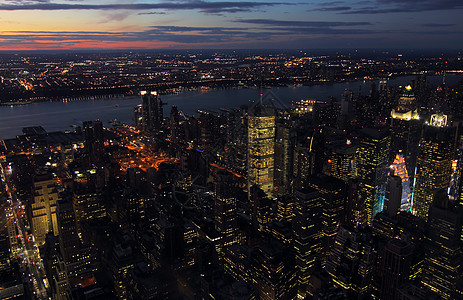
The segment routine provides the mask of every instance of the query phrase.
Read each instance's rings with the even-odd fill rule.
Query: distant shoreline
[[[132,93],[114,93],[112,94],[86,95],[48,98],[48,97],[33,98],[25,100],[19,100],[8,102],[0,102],[0,106],[18,106],[44,102],[60,102],[94,100],[104,100],[114,98],[136,97],[140,95]],[[243,89],[241,88],[255,89],[260,88],[254,84],[253,85],[249,85],[242,83],[238,83],[233,85],[212,86],[204,85],[191,86],[187,87],[182,86],[171,88],[157,89],[161,95],[172,95],[179,94],[190,91],[198,91],[232,89]],[[330,85],[345,82],[370,81],[381,80],[381,77],[370,77],[366,78],[354,78],[341,80],[327,81],[314,81],[296,82],[289,84],[267,84],[261,88],[265,89],[283,87],[292,87],[290,86],[298,87],[305,86]],[[395,78],[407,76],[417,76],[421,74],[413,73],[409,74],[395,74],[387,79],[391,80]],[[446,76],[462,76],[462,74],[458,72],[449,72]],[[440,76],[443,74],[424,74],[428,76]],[[149,90],[149,87],[140,87],[140,90]],[[200,84],[201,82],[196,83]]]

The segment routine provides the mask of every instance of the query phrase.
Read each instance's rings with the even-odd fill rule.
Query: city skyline
[[[115,1],[77,1],[67,0],[11,1],[0,1],[1,16],[0,21],[0,51],[38,50],[147,49],[289,49],[354,48],[438,49],[460,49],[463,45],[461,37],[463,22],[460,17],[463,4],[456,1],[330,1],[315,1],[304,3],[292,0],[288,1],[137,1],[126,3]]]

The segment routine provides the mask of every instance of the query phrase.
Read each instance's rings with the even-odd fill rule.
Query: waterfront
[[[0,106],[0,139],[12,138],[23,133],[21,128],[31,126],[41,126],[49,132],[56,131],[72,130],[72,126],[80,126],[83,121],[99,119],[103,121],[106,126],[110,126],[109,120],[118,119],[121,123],[132,124],[133,108],[140,103],[140,96],[90,100],[85,100],[61,102],[43,102],[14,106]],[[258,100],[260,92],[258,89],[221,89],[223,90],[189,91],[176,95],[162,95],[162,100],[167,103],[164,107],[164,115],[168,116],[171,105],[177,105],[179,109],[189,116],[195,114],[197,109],[204,109],[217,112],[220,108],[237,108],[250,102]],[[356,95],[369,93],[372,81],[356,81],[330,84],[295,87],[277,87],[263,90],[263,93],[289,107],[291,102],[303,99],[314,99],[324,101],[330,96],[340,99],[341,94],[347,89],[353,90]],[[415,76],[402,76],[389,81],[388,85],[401,85],[408,84]],[[463,76],[447,76],[447,83],[454,86]],[[429,81],[433,84],[439,84],[442,80],[442,76],[429,76]]]

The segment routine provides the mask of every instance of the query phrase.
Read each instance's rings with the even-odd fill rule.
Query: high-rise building
[[[91,160],[94,161],[100,159],[104,151],[104,131],[102,122],[99,119],[94,121],[84,121],[82,131],[84,138],[84,145],[87,152],[90,156]]]
[[[407,86],[399,100],[397,108],[392,110],[391,115],[392,127],[392,132],[390,154],[389,160],[392,161],[395,159],[397,154],[402,153],[404,158],[409,176],[412,178],[414,177],[420,132],[420,128],[421,124],[419,118],[418,112],[416,108],[416,100],[410,86]]]
[[[273,221],[273,217],[274,217],[271,205],[272,204],[270,198],[256,185],[250,188],[249,197],[251,208],[251,222],[254,232],[260,231],[264,231],[267,224]]]
[[[177,106],[173,105],[171,108],[170,115],[170,120],[169,118],[170,124],[169,123],[170,129],[170,137],[172,142],[176,142],[179,138],[183,138],[182,137],[180,130],[180,115]]]
[[[289,187],[289,183],[291,169],[292,155],[291,151],[292,149],[290,139],[290,128],[282,124],[277,124],[276,128],[275,147],[275,153],[274,180],[274,186],[276,193],[280,194],[284,194],[288,191]]]
[[[294,210],[293,228],[294,236],[294,247],[296,255],[296,261],[298,284],[298,298],[303,299],[307,296],[308,290],[310,290],[309,284],[311,275],[315,268],[316,263],[322,254],[322,235],[323,237],[322,226],[323,200],[320,194],[316,189],[308,187],[304,189],[298,190],[295,193],[296,198]]]
[[[411,193],[410,182],[407,169],[405,164],[405,160],[403,155],[400,152],[395,158],[392,165],[390,167],[394,174],[395,175],[400,177],[401,179],[402,192],[400,204],[400,210],[407,211],[411,209]]]
[[[16,252],[20,246],[17,236],[17,232],[16,225],[14,221],[14,209],[9,205],[5,205],[4,209],[5,221],[6,222],[2,222],[3,226],[5,226],[6,232],[4,232],[8,234],[9,246],[10,250],[11,248],[12,253],[16,253]],[[0,212],[1,214],[1,209]]]
[[[269,239],[262,241],[252,254],[252,264],[254,272],[252,280],[256,283],[256,288],[259,292],[259,299],[264,300],[277,300],[275,299],[287,300],[294,299],[296,295],[296,270],[294,264],[294,257],[291,253],[290,249],[273,239],[269,238]]]
[[[330,275],[335,285],[345,290],[350,299],[370,299],[371,282],[373,273],[375,259],[374,250],[371,239],[371,235],[368,231],[362,230],[355,230],[342,226],[338,234],[334,245],[331,250],[329,258],[325,269]]]
[[[357,172],[359,179],[359,189],[360,195],[364,201],[368,224],[370,224],[375,214],[382,210],[382,186],[383,175],[382,173],[388,161],[388,153],[390,141],[389,131],[385,129],[364,128],[361,132],[360,142],[357,151]]]
[[[275,123],[275,108],[270,105],[264,105],[261,100],[258,103],[250,108],[248,114],[248,161],[247,165],[248,177],[248,193],[250,192],[250,188],[255,185],[264,191],[269,197],[273,195],[274,165]]]
[[[246,170],[247,156],[247,142],[248,138],[247,133],[247,118],[243,114],[242,110],[228,110],[227,116],[226,123],[227,121],[226,134],[227,142],[225,148],[225,157],[227,165],[230,168],[244,174]]]
[[[86,220],[101,217],[105,215],[105,211],[101,202],[101,194],[92,188],[83,186],[79,186],[74,190],[73,201],[73,206],[75,214],[76,223],[77,229],[77,233],[82,237],[82,223]]]
[[[427,227],[426,238],[427,245],[426,250],[426,257],[423,269],[423,274],[422,283],[426,286],[430,288],[433,293],[444,299],[457,299],[455,292],[458,283],[463,277],[460,270],[463,262],[460,240],[462,217],[461,207],[455,206],[454,203],[449,201],[446,190],[440,190],[435,194],[433,203],[429,211],[429,215]]]
[[[386,244],[381,265],[381,274],[380,299],[396,299],[399,292],[398,290],[406,280],[407,282],[410,271],[410,267],[412,263],[414,246],[409,242],[407,242],[396,239],[392,239]]]
[[[34,194],[32,201],[30,205],[31,217],[32,233],[35,239],[35,241],[38,245],[42,245],[45,241],[45,237],[48,232],[53,232],[56,236],[58,233],[58,226],[56,216],[56,202],[58,201],[59,197],[56,187],[51,174],[38,174],[34,180],[33,188]]]
[[[323,200],[322,204],[321,225],[322,236],[321,237],[322,251],[320,254],[320,260],[322,265],[324,265],[331,249],[333,245],[341,224],[344,214],[345,199],[347,194],[346,183],[339,179],[319,173],[319,174],[308,177],[308,185],[318,191]],[[313,217],[316,221],[317,217],[313,216]]]
[[[232,244],[237,241],[237,215],[236,206],[237,204],[236,193],[233,189],[227,182],[230,182],[226,176],[233,176],[233,175],[224,174],[216,181],[215,186],[214,211],[214,220],[216,230],[222,235],[223,246],[227,246]]]
[[[362,228],[366,226],[368,218],[367,212],[365,204],[365,199],[362,198],[360,191],[360,182],[359,178],[354,178],[348,180],[347,197],[347,201],[345,209],[345,214],[344,223],[348,224],[354,228]]]
[[[424,125],[422,135],[420,142],[420,148],[417,163],[416,180],[412,200],[412,213],[424,219],[427,219],[430,206],[434,195],[438,190],[445,189],[449,187],[452,171],[452,160],[454,155],[456,127],[450,126],[447,122],[447,115],[431,115],[431,120],[428,124]]]
[[[63,197],[63,199],[58,201],[57,206],[57,217],[59,230],[58,231],[60,251],[64,261],[67,262],[72,262],[76,260],[80,249],[80,241],[77,233],[74,210],[72,204],[72,197]]]
[[[388,215],[391,217],[395,216],[398,212],[400,208],[402,195],[402,179],[398,176],[392,174],[388,176],[387,180],[385,198],[383,210],[388,212]]]
[[[354,177],[357,173],[356,168],[356,146],[352,145],[343,145],[343,146],[332,148],[331,153],[328,160],[329,166],[329,171],[330,175],[336,178],[343,180],[347,182],[349,179]]]
[[[141,110],[141,123],[139,123],[141,126],[141,130],[145,132],[155,132],[160,129],[163,121],[163,110],[162,105],[164,104],[156,91],[141,91],[140,93],[142,97]]]
[[[314,154],[310,152],[310,148],[305,147],[301,144],[297,144],[294,150],[293,169],[293,189],[300,189],[304,187],[308,176],[312,174],[314,167],[314,158],[315,158]]]

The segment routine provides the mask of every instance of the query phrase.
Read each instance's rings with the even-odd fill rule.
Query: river
[[[140,96],[128,97],[60,102],[60,101],[41,102],[24,105],[12,106],[0,106],[0,139],[13,138],[17,135],[22,135],[22,127],[41,126],[49,132],[71,130],[73,125],[81,125],[83,121],[101,119],[107,127],[111,125],[107,121],[117,119],[122,123],[133,124],[133,108],[140,103]],[[197,109],[204,109],[217,112],[220,108],[237,108],[241,105],[258,100],[260,91],[256,89],[224,89],[222,90],[194,91],[183,92],[178,95],[162,95],[162,101],[168,103],[164,107],[164,116],[169,115],[171,105],[175,105],[187,115],[194,115]],[[356,81],[330,84],[326,85],[317,85],[297,87],[277,87],[263,90],[264,94],[278,102],[289,107],[291,102],[303,99],[312,99],[324,101],[330,96],[340,99],[341,94],[347,89],[354,91],[355,95],[368,93],[372,82],[368,81]],[[407,85],[415,76],[402,76],[389,80],[388,85]],[[446,81],[449,86],[453,85],[463,78],[461,75],[447,75]],[[438,84],[442,82],[442,76],[429,76],[428,80],[433,84]]]

